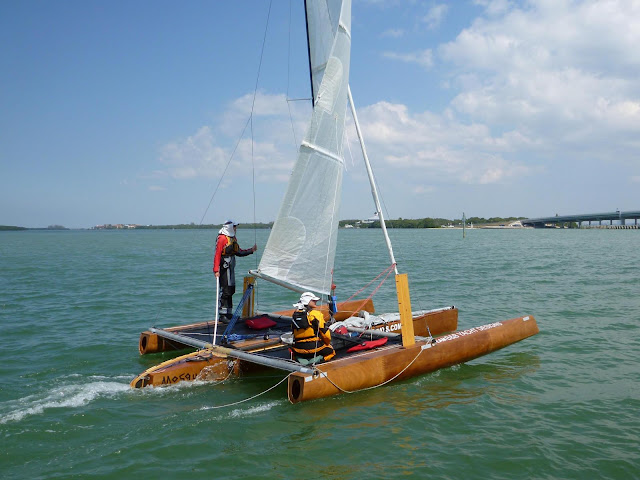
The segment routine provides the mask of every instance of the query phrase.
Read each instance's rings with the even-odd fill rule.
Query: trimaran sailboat
[[[530,315],[456,332],[458,311],[453,307],[412,313],[407,275],[399,273],[388,234],[349,86],[351,31],[351,0],[305,0],[313,106],[312,118],[305,137],[301,144],[289,185],[257,270],[245,278],[242,315],[217,333],[218,324],[201,323],[166,329],[151,329],[141,334],[139,347],[142,354],[190,346],[198,350],[148,369],[131,382],[132,388],[169,384],[187,380],[220,380],[264,367],[288,372],[288,398],[292,403],[379,386],[397,379],[405,379],[476,358],[538,333],[537,321]],[[291,359],[286,336],[291,332],[291,310],[254,316],[252,295],[255,279],[260,278],[299,292],[311,291],[330,299],[337,236],[343,167],[343,139],[347,103],[351,110],[366,166],[375,205],[395,276],[399,313],[391,316],[369,316],[374,312],[372,300],[340,303],[333,318],[344,322],[344,335],[334,334],[337,357],[327,363],[304,365]],[[202,341],[198,334],[211,334],[211,342]],[[387,339],[372,344],[365,339]],[[325,305],[325,316],[332,315]]]

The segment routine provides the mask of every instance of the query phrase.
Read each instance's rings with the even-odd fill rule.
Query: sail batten
[[[350,50],[351,0],[320,0],[306,3],[310,62],[313,91],[313,113],[290,178],[286,192],[256,273],[261,277],[288,287],[302,288],[326,295],[330,293],[337,241],[338,219],[344,166],[343,145],[350,63]]]
[[[317,145],[311,144],[303,140],[301,147],[306,148],[312,151],[322,155],[337,162],[343,163],[343,158]]]

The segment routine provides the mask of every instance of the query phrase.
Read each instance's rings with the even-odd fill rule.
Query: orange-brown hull
[[[205,351],[198,351],[169,360],[151,368],[139,375],[131,381],[130,386],[134,388],[142,388],[148,386],[158,386],[169,385],[185,381],[193,381],[199,378],[207,380],[213,380],[224,379],[229,373],[230,364],[225,357],[216,356],[209,352]]]
[[[205,350],[200,350],[172,359],[150,368],[133,379],[130,387],[139,388],[150,386],[157,386],[168,385],[184,381],[192,381],[197,379],[218,381],[228,377],[231,369],[235,368],[234,373],[247,372],[262,368],[253,365],[245,361],[229,360],[225,357],[216,356]],[[457,330],[458,308],[451,307],[446,309],[429,312],[414,319],[414,330],[417,335],[426,336],[429,332],[433,335],[439,335]],[[283,346],[277,337],[266,340],[258,339],[241,340],[233,343],[234,348],[253,353],[263,352]],[[391,331],[399,331],[400,322],[388,322],[385,329]],[[154,334],[156,338],[161,338]]]
[[[533,316],[525,316],[453,333],[439,338],[431,346],[424,342],[418,342],[407,348],[396,345],[329,362],[318,366],[319,375],[292,373],[288,380],[288,399],[293,403],[339,394],[346,391],[356,391],[377,386],[393,380],[408,378],[468,361],[499,349],[538,333],[538,327]]]

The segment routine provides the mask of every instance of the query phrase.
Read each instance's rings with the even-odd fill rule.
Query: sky
[[[0,3],[0,225],[83,228],[109,223],[149,224],[220,223],[229,218],[242,222],[274,221],[311,112],[303,0],[167,1],[8,0]],[[353,0],[350,86],[387,218],[462,217],[532,217],[640,209],[640,0],[461,0],[457,1]],[[352,121],[348,118],[341,219],[370,218],[375,211]]]

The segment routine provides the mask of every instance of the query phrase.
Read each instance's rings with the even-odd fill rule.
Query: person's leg
[[[232,297],[235,292],[235,285],[230,285],[229,278],[230,274],[229,269],[221,269],[220,282],[220,318],[226,317],[227,321],[231,319],[233,315],[233,310]]]

